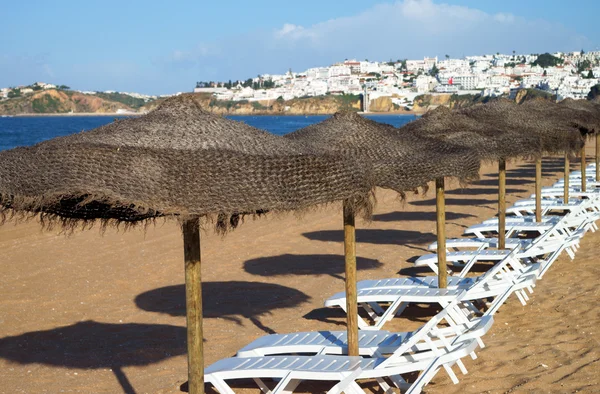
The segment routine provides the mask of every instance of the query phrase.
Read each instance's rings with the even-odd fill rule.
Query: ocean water
[[[110,116],[50,116],[46,117],[0,117],[0,151],[20,146],[29,146],[59,136],[63,136],[88,130],[110,123],[115,119],[124,117]],[[230,119],[244,122],[252,126],[263,129],[278,135],[282,135],[321,121],[329,117],[326,115],[320,116],[229,116]],[[403,125],[415,119],[415,115],[368,115],[367,118],[383,123],[391,124],[396,127]]]

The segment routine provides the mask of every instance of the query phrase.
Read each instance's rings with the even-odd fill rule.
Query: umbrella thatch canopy
[[[68,229],[82,223],[99,220],[106,224],[134,223],[158,217],[173,216],[182,220],[186,285],[189,392],[203,393],[202,313],[199,217],[216,214],[223,223],[229,217],[233,226],[240,214],[272,210],[299,210],[338,200],[352,201],[352,209],[369,210],[369,191],[373,188],[370,163],[360,163],[354,158],[337,153],[317,151],[303,145],[236,122],[219,117],[202,110],[191,94],[165,100],[154,112],[139,118],[119,121],[91,131],[47,141],[31,147],[0,152],[0,213],[34,215],[40,213],[43,219],[59,219]]]
[[[364,205],[370,188],[366,165],[357,166],[340,155],[314,151],[304,146],[241,123],[219,117],[202,110],[190,94],[166,100],[158,109],[143,117],[118,121],[91,131],[47,141],[31,147],[14,149],[0,153],[0,210],[41,213],[45,216],[79,220],[111,220],[130,223],[154,217],[172,215],[184,218],[216,214],[228,216],[265,210],[299,210],[318,204],[353,197]]]
[[[566,117],[575,127],[580,128],[581,131],[588,134],[600,132],[600,105],[597,104],[588,100],[576,100],[568,98],[559,102],[557,106],[563,111],[565,108],[570,111],[560,112],[564,113]]]
[[[581,158],[582,176],[581,187],[585,192],[586,184],[586,178],[585,173],[586,169],[585,138],[590,137],[595,134],[600,130],[600,107],[590,102],[583,100],[578,100],[566,99],[558,104],[548,101],[540,100],[532,101],[523,105],[523,109],[537,118],[543,119],[547,122],[551,122],[554,127],[562,129],[557,132],[545,133],[550,135],[557,141],[562,141],[563,145],[562,147],[565,155],[565,185],[564,200],[568,201],[569,185],[569,157],[572,153],[581,152]],[[596,136],[596,162],[600,156],[600,141]],[[600,170],[597,168],[596,173],[597,180],[600,180]],[[568,133],[568,137],[564,136]]]
[[[514,106],[507,103],[499,103],[494,102],[465,109],[451,110],[445,107],[439,107],[423,116],[419,119],[400,128],[399,132],[421,135],[448,141],[456,144],[474,149],[481,160],[498,162],[499,168],[499,181],[498,214],[499,218],[498,243],[499,248],[505,248],[505,171],[507,159],[536,156],[540,156],[542,152],[541,138],[533,133],[525,133],[517,132],[511,127],[507,127],[502,124],[502,118],[508,116],[507,109]],[[438,258],[444,261],[444,250],[445,240],[443,236],[438,236]],[[443,209],[443,193],[437,200],[438,212]]]
[[[476,153],[469,149],[433,139],[410,135],[400,135],[394,127],[369,120],[353,112],[339,112],[322,122],[307,127],[286,135],[287,139],[304,143],[317,151],[338,152],[356,158],[373,169],[373,181],[375,186],[392,189],[403,195],[407,191],[413,191],[420,187],[425,187],[429,181],[446,177],[454,177],[465,180],[478,178],[479,160]],[[346,292],[348,324],[348,347],[350,355],[358,355],[358,335],[356,289],[356,266],[354,214],[350,202],[346,201],[344,207],[344,239],[346,262]],[[445,287],[445,275],[440,280],[440,286]]]
[[[454,110],[441,106],[425,114],[420,118],[399,128],[400,133],[409,133],[443,140],[473,149],[478,153],[480,160],[495,161],[515,158],[536,156],[542,153],[541,140],[536,136],[525,133],[515,133],[513,129],[508,129],[497,123],[497,119],[490,117],[498,115],[499,107],[490,103],[476,106],[471,108]],[[488,116],[492,119],[484,119]]]
[[[338,152],[357,157],[364,163],[370,163],[374,170],[374,182],[376,186],[392,189],[401,193],[414,190],[437,178],[452,177],[467,181],[478,177],[479,165],[478,157],[471,149],[444,142],[431,138],[423,138],[419,136],[399,134],[394,127],[367,119],[354,112],[338,112],[326,120],[285,135],[284,138],[302,142],[319,151]]]

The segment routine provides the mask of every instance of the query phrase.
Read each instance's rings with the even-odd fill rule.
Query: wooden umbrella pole
[[[570,168],[570,164],[569,153],[565,153],[564,160],[564,203],[568,205],[569,199],[569,194]]]
[[[537,223],[541,222],[541,191],[542,185],[541,187],[542,167],[542,161],[541,157],[536,159],[535,166],[536,166],[535,177],[535,200],[536,204],[535,211],[535,217]]]
[[[186,299],[187,335],[188,367],[188,382],[190,394],[204,394],[204,375],[202,313],[201,272],[200,231],[199,218],[194,218],[184,222],[182,226],[184,245],[185,277]]]
[[[356,253],[355,230],[355,219],[354,208],[351,200],[344,200],[343,207],[344,233],[345,272],[346,303],[347,321],[348,353],[349,356],[359,356],[358,339],[358,313],[357,298]]]
[[[447,288],[447,272],[446,249],[445,222],[445,191],[444,178],[437,178],[435,182],[436,184],[436,205],[437,243],[438,269],[438,288]]]
[[[596,169],[595,167],[596,181],[600,183],[600,139],[598,136],[598,132],[596,132],[595,137],[595,143],[596,141],[595,148],[595,163]]]
[[[503,159],[499,159],[499,169],[498,180],[499,184],[498,199],[498,218],[499,216],[498,225],[498,249],[505,249],[506,241],[506,199],[505,201],[506,193],[506,161]]]
[[[585,144],[581,149],[581,190],[582,192],[586,192],[586,159]]]

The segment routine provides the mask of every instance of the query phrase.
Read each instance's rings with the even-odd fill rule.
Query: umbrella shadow
[[[400,221],[436,221],[436,212],[425,212],[427,211],[419,212],[396,211],[383,214],[374,215],[372,220],[385,222]],[[446,212],[446,220],[454,220],[472,217],[476,217],[474,215],[464,213],[450,212]]]
[[[228,281],[224,282],[202,282],[203,312],[203,318],[222,318],[234,322],[239,325],[243,324],[241,318],[246,318],[263,331],[269,334],[276,332],[259,321],[261,316],[269,314],[275,309],[290,308],[309,301],[310,297],[301,291],[280,285],[260,282]],[[148,291],[138,295],[135,299],[136,307],[146,311],[167,314],[171,316],[186,316],[185,299],[185,284],[164,287]]]
[[[446,194],[451,195],[498,195],[498,188],[483,188],[465,187],[467,188],[458,189],[446,192]],[[513,194],[526,192],[527,190],[524,189],[506,188],[506,194]]]
[[[146,366],[173,357],[186,354],[186,328],[168,325],[127,323],[123,324],[101,323],[93,321],[84,321],[72,325],[41,331],[30,332],[15,336],[0,338],[0,357],[21,364],[42,364],[59,367],[82,369],[111,369],[126,394],[135,394],[135,390],[123,372],[123,367],[134,366]]]
[[[344,280],[345,264],[344,256],[327,254],[303,255],[286,254],[282,255],[247,260],[244,264],[245,271],[251,274],[261,276],[302,275],[329,275],[338,279]],[[357,257],[357,270],[370,270],[379,268],[383,265],[380,261],[368,258]]]
[[[534,179],[523,178],[525,179],[508,177],[507,176],[506,183],[507,186],[517,186],[528,185],[534,183]],[[495,187],[497,192],[498,184],[498,179],[484,179],[472,183],[475,185]]]
[[[470,198],[467,197],[463,198],[445,198],[445,206],[479,206],[491,209],[496,209],[492,208],[487,204],[496,204],[498,200],[475,198]],[[411,201],[410,204],[416,206],[432,206],[432,207],[436,205],[436,199],[435,198],[431,199]]]
[[[433,242],[437,237],[431,233],[424,233],[417,231],[408,230],[382,229],[356,229],[356,241],[362,243],[382,244],[397,245],[411,243],[421,244]],[[311,240],[331,242],[343,242],[343,230],[326,230],[304,233],[303,236]]]
[[[309,320],[314,320],[342,327],[347,327],[347,317],[345,312],[341,308],[321,307],[322,308],[317,308],[304,315],[303,318]],[[402,314],[401,317],[413,321],[425,323],[429,321],[431,317],[440,312],[441,308],[438,304],[421,304],[423,305],[410,304]],[[361,307],[359,311],[360,316],[366,320],[371,320]]]

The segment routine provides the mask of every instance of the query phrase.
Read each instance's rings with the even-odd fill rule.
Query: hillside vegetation
[[[97,95],[89,95],[71,91],[50,89],[33,93],[29,95],[13,98],[8,100],[0,101],[0,115],[33,114],[56,114],[73,112],[74,113],[115,113],[118,109],[133,111],[134,107]]]
[[[228,115],[248,115],[253,114],[257,115],[266,114],[281,115],[332,114],[340,110],[360,111],[361,107],[361,97],[357,95],[329,95],[312,97],[298,98],[286,101],[280,98],[276,100],[250,101],[243,100],[239,101],[233,101],[217,100],[209,94],[203,94],[201,93],[196,95],[202,107],[208,111],[219,114]],[[155,107],[159,103],[158,101],[141,108],[146,111]]]

